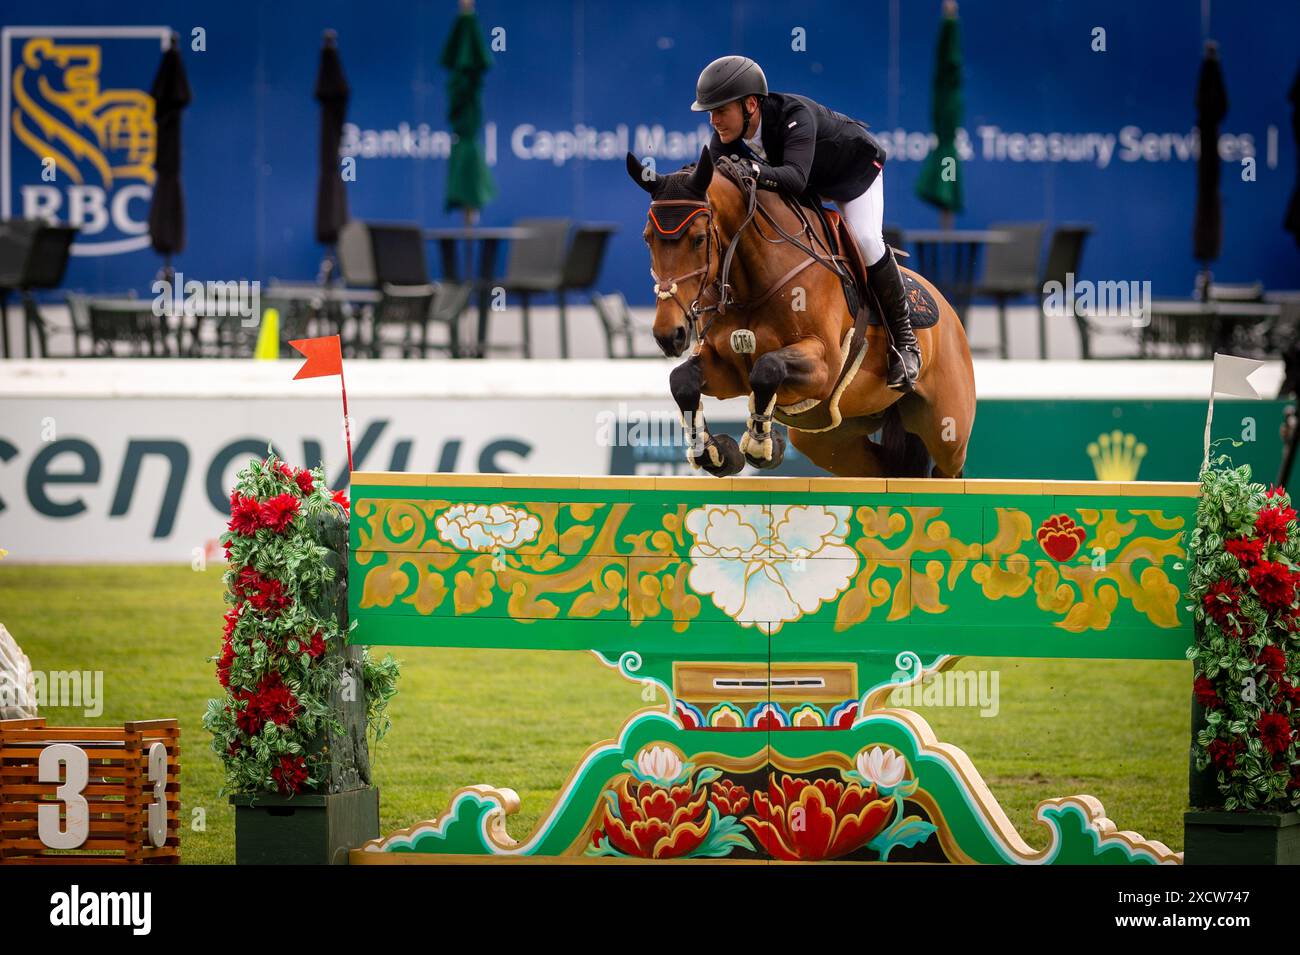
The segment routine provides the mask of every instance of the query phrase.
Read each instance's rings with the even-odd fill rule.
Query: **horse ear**
[[[648,193],[653,193],[658,183],[658,177],[652,167],[645,166],[629,151],[626,156],[626,163],[629,176]]]
[[[702,151],[700,159],[690,179],[689,187],[695,193],[701,195],[705,194],[712,180],[713,174],[713,165],[711,154],[706,146]]]

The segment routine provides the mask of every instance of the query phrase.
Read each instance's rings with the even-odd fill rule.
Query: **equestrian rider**
[[[911,390],[921,367],[921,352],[912,328],[902,277],[894,255],[883,239],[883,165],[887,152],[862,123],[798,94],[769,92],[763,69],[750,58],[734,55],[715,59],[699,76],[692,111],[709,111],[715,132],[708,146],[715,161],[724,155],[749,161],[755,167],[759,188],[781,190],[793,196],[819,196],[835,202],[847,220],[863,254],[871,286],[881,304],[894,347],[890,349],[887,385],[895,390]]]

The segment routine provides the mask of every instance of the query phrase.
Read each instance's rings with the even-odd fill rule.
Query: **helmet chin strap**
[[[747,136],[749,125],[754,113],[745,110],[745,102],[748,97],[740,99],[741,108],[744,120],[739,138],[743,141]]]

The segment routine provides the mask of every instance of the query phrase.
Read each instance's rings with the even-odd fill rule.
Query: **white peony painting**
[[[708,505],[689,511],[685,523],[693,539],[689,584],[695,591],[708,595],[719,609],[745,627],[768,621],[774,634],[785,624],[812,613],[847,590],[861,563],[858,553],[846,543],[851,506],[793,505],[755,505]]]

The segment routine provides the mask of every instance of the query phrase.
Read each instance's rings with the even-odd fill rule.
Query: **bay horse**
[[[840,220],[838,242],[810,225],[808,210],[772,191],[759,191],[745,166],[722,160],[716,168],[706,147],[697,164],[661,176],[627,154],[627,172],[652,198],[643,237],[650,253],[656,298],[654,337],[666,356],[679,358],[694,339],[693,354],[670,373],[670,390],[681,412],[690,464],[718,477],[736,474],[748,463],[763,470],[778,466],[785,445],[772,420],[786,424],[792,444],[816,465],[837,476],[961,477],[976,407],[972,359],[963,326],[948,301],[921,275],[902,269],[916,321],[918,307],[938,321],[915,329],[924,364],[910,394],[886,386],[888,336],[883,324],[867,324],[871,308],[879,315],[856,244]],[[739,444],[729,435],[708,433],[701,405],[702,394],[722,399],[750,395],[748,427]],[[851,262],[861,281],[845,288]],[[867,302],[855,309],[853,299],[865,294]]]

